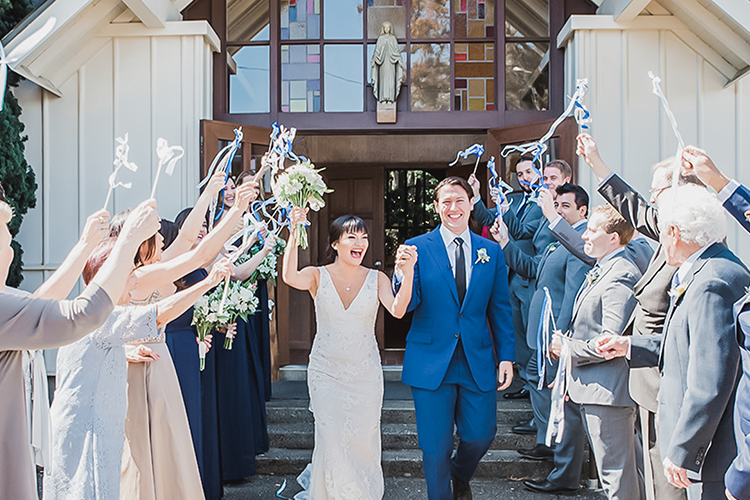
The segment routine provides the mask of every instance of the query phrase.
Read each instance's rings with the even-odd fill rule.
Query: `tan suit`
[[[0,499],[37,500],[35,474],[29,454],[28,430],[22,362],[24,350],[54,348],[77,341],[103,324],[112,311],[114,306],[105,291],[95,284],[91,284],[75,299],[62,301],[37,299],[0,292],[0,444]]]

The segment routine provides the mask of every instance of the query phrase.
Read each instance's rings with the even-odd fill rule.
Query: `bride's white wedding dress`
[[[381,457],[380,421],[383,395],[383,378],[379,352],[374,332],[374,327],[379,305],[377,289],[378,271],[370,270],[363,285],[348,309],[345,308],[326,268],[321,267],[319,285],[315,301],[317,328],[308,366],[308,383],[311,409],[315,419],[315,444],[312,462],[298,479],[306,490],[297,495],[295,499],[326,500],[382,500],[384,491]]]

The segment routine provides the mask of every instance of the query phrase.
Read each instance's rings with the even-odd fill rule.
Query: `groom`
[[[500,246],[469,231],[468,226],[473,204],[471,187],[465,179],[450,176],[439,183],[434,192],[435,207],[441,218],[441,225],[434,230],[405,242],[418,248],[420,258],[415,267],[413,294],[408,310],[415,312],[408,336],[401,380],[412,387],[416,413],[419,444],[423,452],[423,464],[429,500],[471,499],[470,481],[480,460],[489,448],[496,434],[496,389],[503,390],[511,384],[514,337],[505,261]],[[460,439],[457,451],[452,458],[454,422]]]

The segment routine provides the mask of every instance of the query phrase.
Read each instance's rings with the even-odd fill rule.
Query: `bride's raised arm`
[[[199,267],[203,267],[214,260],[226,241],[231,237],[240,218],[247,208],[251,198],[254,194],[254,186],[250,184],[243,184],[237,191],[236,202],[217,227],[204,238],[197,247],[177,257],[165,262],[158,262],[135,270],[138,280],[132,296],[139,298],[147,296],[166,284],[177,280]]]
[[[298,270],[298,250],[296,242],[298,235],[298,225],[306,221],[307,209],[294,208],[289,215],[290,221],[290,235],[285,250],[283,259],[282,276],[284,283],[298,290],[308,290],[313,297],[316,295],[320,276],[320,272],[317,268],[310,266],[306,267],[302,270]]]
[[[415,269],[415,265],[417,261],[417,248],[414,246],[404,245],[400,245],[396,253],[396,265],[395,269],[401,273],[403,277],[398,292],[394,295],[391,284],[391,282],[385,273],[379,271],[378,278],[378,290],[379,300],[383,305],[394,317],[399,318],[403,317],[411,300]]]

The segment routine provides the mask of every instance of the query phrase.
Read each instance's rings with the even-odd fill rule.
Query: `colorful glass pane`
[[[285,112],[315,112],[320,111],[320,45],[281,45],[281,58],[282,62],[281,69],[281,109]]]
[[[320,39],[320,13],[319,0],[280,0],[280,16],[281,40],[289,40]]]
[[[494,44],[474,43],[455,43],[454,48],[454,110],[486,111],[491,104],[494,110],[495,96],[494,79],[495,75]]]

